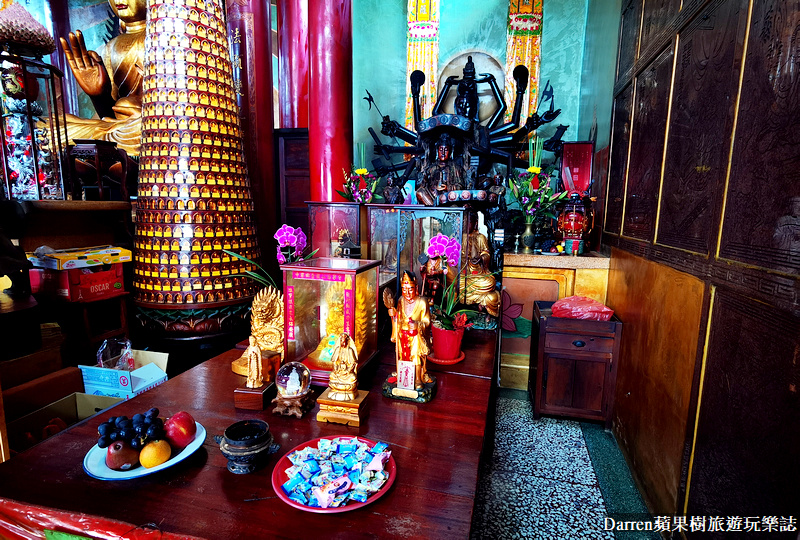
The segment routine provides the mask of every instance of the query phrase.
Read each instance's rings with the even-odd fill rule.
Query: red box
[[[117,296],[124,292],[124,287],[122,263],[117,263],[95,267],[64,270],[55,270],[47,268],[33,268],[29,270],[31,282],[32,292],[52,295],[62,297],[73,302],[87,302]]]

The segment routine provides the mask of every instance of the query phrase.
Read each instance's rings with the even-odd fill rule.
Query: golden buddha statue
[[[97,139],[115,142],[130,155],[139,155],[141,141],[142,86],[144,70],[144,47],[147,5],[146,0],[108,0],[112,11],[119,17],[121,34],[113,38],[96,52],[87,50],[82,32],[69,33],[69,41],[61,37],[60,41],[68,62],[78,84],[91,99],[99,118],[86,119],[67,114],[67,134],[71,143],[74,139]]]
[[[496,287],[496,279],[490,269],[491,253],[488,238],[477,230],[478,221],[476,212],[470,212],[469,219],[469,233],[465,244],[467,261],[463,274],[459,276],[460,296],[459,300],[465,304],[472,305],[477,304],[483,307],[493,318],[498,316],[502,297]]]
[[[338,341],[332,356],[333,369],[329,377],[329,389],[328,398],[337,401],[352,401],[358,396],[356,371],[358,360],[358,354],[354,342],[347,333],[341,333],[338,337]]]

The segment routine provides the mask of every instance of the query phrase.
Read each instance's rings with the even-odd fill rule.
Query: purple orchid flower
[[[456,238],[450,238],[447,246],[445,249],[445,255],[447,258],[449,265],[453,266],[457,266],[461,250],[461,245]]]
[[[303,252],[307,245],[307,238],[305,234],[299,226],[295,231],[295,234],[297,239],[294,245],[296,250],[296,254],[299,256]]]
[[[277,240],[280,247],[292,246],[292,247],[296,246],[297,240],[296,232],[294,228],[286,224],[285,224],[275,233],[274,238]]]
[[[279,263],[280,264],[284,264],[287,262],[286,259],[281,251],[280,246],[276,247],[277,253],[277,259]]]
[[[443,234],[439,233],[430,240],[428,249],[427,250],[427,254],[431,257],[438,257],[445,254],[450,238]]]

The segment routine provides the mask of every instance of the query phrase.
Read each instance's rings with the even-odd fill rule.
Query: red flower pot
[[[448,330],[432,325],[432,342],[433,356],[429,355],[428,360],[434,363],[441,364],[454,364],[464,360],[464,355],[461,349],[461,345],[464,329]]]

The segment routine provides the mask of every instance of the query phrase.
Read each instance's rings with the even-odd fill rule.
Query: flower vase
[[[532,222],[530,223],[525,223],[525,227],[521,238],[522,242],[522,246],[521,253],[526,254],[534,254],[534,249],[536,234],[536,224]]]
[[[461,344],[464,332],[464,328],[460,328],[455,330],[448,330],[432,324],[432,355],[428,355],[428,360],[437,364],[449,365],[458,363],[464,359],[464,354],[461,350]]]

